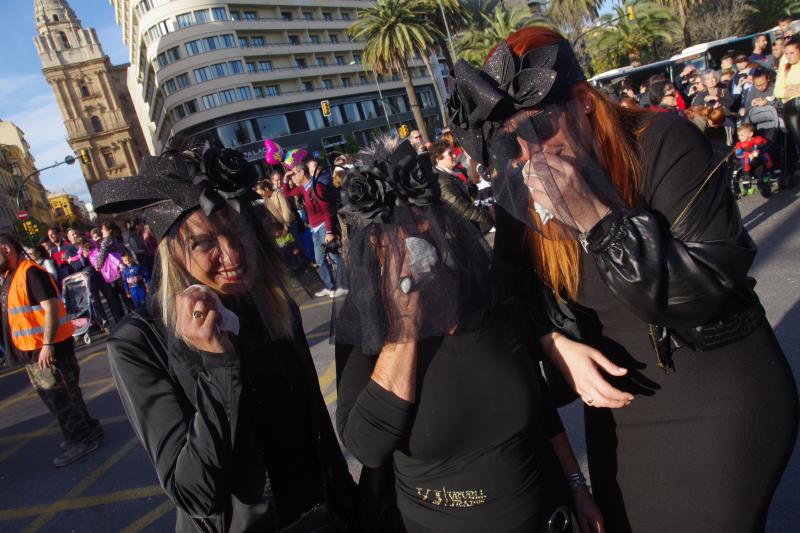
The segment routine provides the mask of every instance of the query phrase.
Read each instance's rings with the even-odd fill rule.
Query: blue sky
[[[63,119],[51,89],[41,73],[41,65],[33,40],[35,35],[34,0],[2,0],[2,14],[4,21],[0,51],[0,118],[12,121],[25,132],[38,167],[45,167],[73,152],[67,143]],[[68,0],[85,27],[94,27],[106,53],[114,64],[127,63],[127,50],[122,42],[121,31],[115,22],[113,9],[107,0]],[[53,191],[65,190],[80,197],[86,201],[91,201],[78,163],[70,166],[65,165],[42,172],[40,176],[44,186]]]

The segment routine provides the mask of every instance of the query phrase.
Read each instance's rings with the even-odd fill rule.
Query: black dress
[[[713,157],[710,146],[695,127],[680,117],[658,114],[638,140],[644,174],[644,206],[611,214],[589,233],[589,253],[583,253],[578,302],[550,313],[551,324],[596,347],[616,364],[630,369],[627,377],[609,380],[617,387],[637,395],[630,406],[620,409],[585,408],[587,445],[593,492],[605,519],[607,531],[615,533],[742,533],[763,531],[770,501],[791,453],[797,435],[798,398],[791,371],[752,289],[753,281],[746,276],[756,248],[741,226],[738,210],[721,175],[701,189]],[[747,337],[712,350],[698,351],[685,345],[672,352],[674,371],[667,373],[659,367],[648,324],[661,324],[681,331],[747,308],[756,310],[759,323]],[[521,274],[533,265],[520,266],[529,254],[502,233],[519,235],[519,227],[505,227],[498,221],[498,253]],[[697,193],[697,198],[680,226],[672,225]]]
[[[486,315],[480,327],[448,337],[421,341],[418,346],[417,402],[411,405],[370,380],[377,356],[363,354],[351,346],[337,345],[338,392],[337,427],[344,444],[366,467],[375,468],[394,459],[397,505],[408,533],[539,532],[555,508],[567,502],[559,466],[546,438],[564,431],[557,413],[539,383],[536,359],[520,340],[514,317],[502,307]]]

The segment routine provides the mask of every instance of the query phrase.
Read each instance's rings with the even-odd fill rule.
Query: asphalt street
[[[124,414],[110,375],[103,339],[95,339],[89,346],[80,346],[81,385],[91,413],[101,421],[106,430],[106,441],[100,449],[80,462],[61,469],[51,466],[61,439],[56,422],[33,391],[23,369],[10,369],[0,374],[0,532],[169,532],[174,528],[174,509],[160,488],[152,467],[133,434]],[[800,380],[800,192],[796,189],[766,201],[758,197],[745,198],[740,205],[744,222],[760,247],[752,273],[758,281],[757,290],[794,371],[796,379]],[[331,299],[309,299],[297,292],[322,391],[332,415],[336,404],[335,368],[332,347],[328,341]],[[780,485],[770,512],[767,531],[771,533],[796,532],[800,527],[800,508],[797,496],[800,492],[800,452],[796,451]],[[574,404],[561,410],[578,457],[585,458],[582,434],[581,406]],[[356,476],[360,466],[349,456],[352,471]]]

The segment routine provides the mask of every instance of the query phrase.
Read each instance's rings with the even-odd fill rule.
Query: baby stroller
[[[755,128],[757,134],[762,136],[769,141],[769,153],[773,163],[773,167],[770,173],[770,186],[774,183],[779,183],[783,175],[786,171],[787,163],[787,132],[783,121],[775,107],[769,106],[758,106],[751,108],[748,114],[748,120]]]
[[[95,318],[90,288],[90,281],[91,275],[87,272],[79,272],[65,277],[62,282],[62,295],[68,319],[72,321],[74,327],[73,338],[77,339],[82,338],[83,342],[88,345],[92,342],[91,333],[92,325],[107,334],[108,330],[105,325],[97,322]]]

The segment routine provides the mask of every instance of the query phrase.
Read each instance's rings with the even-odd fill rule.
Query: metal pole
[[[455,50],[453,44],[452,38],[446,18],[445,10],[441,1],[442,0],[437,0],[441,11],[442,17],[445,27],[448,41],[451,52],[452,57],[452,61],[455,62],[456,60],[456,55]]]

